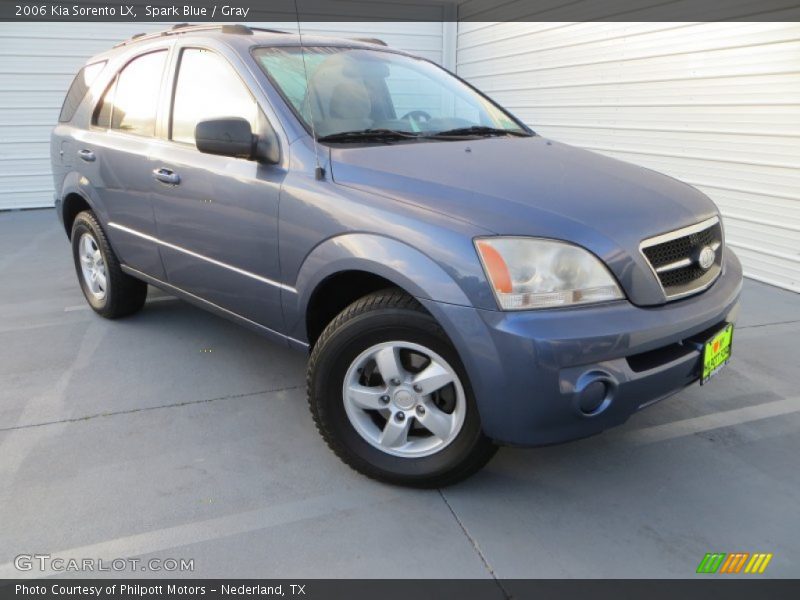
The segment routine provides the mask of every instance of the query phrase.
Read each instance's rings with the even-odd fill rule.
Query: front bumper
[[[555,443],[588,436],[626,421],[636,411],[677,392],[699,379],[701,358],[698,343],[737,318],[742,279],[741,264],[730,250],[725,250],[724,269],[715,283],[701,294],[655,307],[637,307],[627,302],[556,310],[513,312],[489,311],[420,300],[445,328],[459,352],[469,377],[486,434],[499,443],[530,446]],[[599,392],[602,398],[597,409],[586,414],[586,396]],[[601,381],[602,387],[589,385]]]

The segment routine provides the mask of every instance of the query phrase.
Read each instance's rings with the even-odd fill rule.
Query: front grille
[[[651,238],[641,243],[641,251],[648,261],[662,288],[667,299],[674,299],[700,291],[710,286],[720,273],[721,269],[723,242],[722,227],[717,217],[698,224]],[[705,248],[710,248],[714,254],[712,264],[705,268],[701,264],[701,254]]]

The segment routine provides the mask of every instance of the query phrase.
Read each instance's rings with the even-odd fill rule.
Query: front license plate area
[[[716,334],[704,344],[702,355],[702,372],[700,382],[703,385],[723,368],[730,359],[732,347],[733,328],[733,324],[729,324],[728,326]]]

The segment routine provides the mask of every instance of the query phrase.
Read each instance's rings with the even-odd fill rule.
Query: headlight
[[[575,305],[610,301],[625,297],[618,285],[603,263],[586,250],[574,245],[553,240],[534,238],[511,238],[493,237],[476,239],[475,244],[486,274],[493,288],[500,308],[504,310],[517,310]]]

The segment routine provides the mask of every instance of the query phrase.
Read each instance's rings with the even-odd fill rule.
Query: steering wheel
[[[432,116],[427,112],[423,110],[412,110],[404,115],[401,120],[408,120],[414,123],[423,123],[431,120]]]

